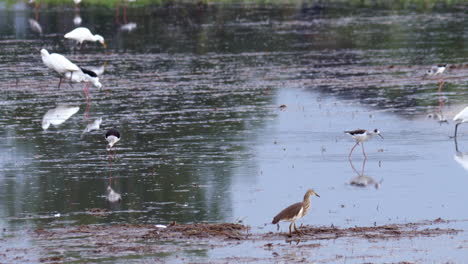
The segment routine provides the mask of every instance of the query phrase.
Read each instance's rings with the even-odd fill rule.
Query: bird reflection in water
[[[438,65],[432,66],[428,71],[427,69],[426,73],[423,78],[425,79],[428,78],[439,76],[438,89],[438,108],[436,113],[430,113],[428,116],[430,119],[431,117],[441,124],[444,123],[448,123],[448,121],[445,117],[442,110],[443,110],[444,104],[444,99],[442,95],[442,89],[445,83],[443,79],[443,74],[447,67],[447,64],[440,64]]]
[[[77,106],[73,106],[62,104],[60,105],[59,105],[55,108],[48,110],[43,117],[42,122],[42,126],[43,130],[47,130],[50,126],[51,124],[55,126],[57,126],[63,123],[68,119],[79,111],[79,107]]]
[[[370,185],[374,185],[374,186],[377,190],[380,186],[381,182],[376,181],[371,177],[364,174],[366,162],[368,160],[365,158],[363,160],[361,172],[358,171],[353,164],[352,159],[348,159],[352,169],[357,175],[357,176],[351,179],[350,184],[355,186],[362,187],[366,187]]]
[[[127,2],[135,2],[131,0],[125,0],[127,1],[123,1],[124,2],[123,7],[123,20],[124,24],[121,24],[120,19],[120,5],[122,1],[118,1],[116,3],[116,7],[115,5],[116,10],[115,19],[115,23],[120,27],[118,28],[122,31],[130,32],[137,28],[137,24],[133,22],[128,22],[127,15]]]
[[[106,193],[106,198],[108,202],[112,203],[116,203],[121,202],[122,198],[121,199],[121,194],[120,194],[113,190],[110,184],[107,188]]]
[[[88,123],[86,127],[82,133],[83,134],[88,133],[94,130],[99,130],[100,126],[102,122],[102,117],[100,117],[90,123]]]
[[[37,34],[42,35],[43,32],[42,27],[37,20],[31,18],[28,20],[30,27],[30,29],[34,32],[39,33]]]

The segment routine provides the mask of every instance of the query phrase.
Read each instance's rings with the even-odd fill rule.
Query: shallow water
[[[468,69],[464,64],[467,21],[462,6],[443,7],[422,11],[415,9],[390,10],[385,7],[361,7],[297,5],[234,5],[128,7],[126,19],[120,9],[81,7],[82,25],[102,34],[108,43],[108,51],[96,43],[88,43],[81,50],[61,37],[72,28],[76,11],[71,7],[38,7],[19,4],[8,8],[0,6],[0,72],[2,96],[0,112],[0,227],[10,231],[85,224],[112,223],[179,223],[240,221],[251,226],[255,232],[275,231],[277,227],[269,224],[276,213],[287,205],[301,200],[307,188],[314,188],[322,197],[312,199],[312,211],[301,222],[305,224],[350,226],[415,221],[439,218],[460,220],[468,218],[466,207],[467,165],[468,142],[464,126],[460,126],[459,154],[449,136],[453,134],[453,115],[463,108],[468,95],[465,88]],[[87,102],[82,91],[84,84],[63,85],[58,89],[58,78],[41,63],[40,48],[60,53],[83,67],[104,66],[101,90],[90,88],[91,99]],[[380,129],[385,140],[376,137],[364,145],[368,156],[363,172],[379,184],[362,187],[350,185],[351,180],[362,173],[363,159],[359,146],[353,154],[353,168],[346,157],[354,142],[343,131],[357,128]],[[80,109],[59,125],[43,129],[43,117],[50,110],[63,105]],[[104,134],[112,126],[122,132],[115,161],[108,163]],[[431,65],[444,62],[453,65],[446,73],[442,93],[438,94],[438,78],[423,79],[424,73]],[[105,200],[108,185],[123,196],[120,204],[111,204]],[[86,125],[101,117],[103,121],[99,130],[83,133]],[[28,18],[34,18],[42,25],[42,36],[30,29]],[[110,214],[101,217],[89,212],[96,207],[111,210]],[[440,123],[426,115],[441,112],[449,123]],[[127,33],[120,28],[126,22],[136,22],[136,29]],[[27,237],[21,242],[30,247]],[[287,224],[282,224],[282,231],[287,231]]]

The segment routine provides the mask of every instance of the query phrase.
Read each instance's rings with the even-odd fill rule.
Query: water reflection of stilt
[[[362,168],[360,173],[355,167],[353,163],[351,158],[348,158],[349,162],[353,170],[357,175],[357,176],[351,179],[350,184],[356,186],[362,187],[366,187],[369,185],[373,185],[377,190],[380,186],[380,182],[376,182],[372,177],[364,175],[364,172],[367,159],[363,159]]]
[[[121,0],[117,1],[115,6],[116,10],[115,17],[115,22],[120,28],[120,30],[127,31],[129,32],[135,29],[136,27],[136,23],[132,22],[128,22],[127,15],[127,2],[132,2],[130,1],[123,1],[124,3],[122,8],[123,10],[123,25],[121,24],[120,19],[120,4]]]
[[[442,94],[442,88],[444,85],[444,80],[442,79],[439,80],[438,95],[438,121],[440,124],[444,123],[448,123],[448,122],[443,113],[444,102]]]
[[[89,118],[90,106],[91,105],[89,96],[86,93],[86,105],[85,112],[84,116],[86,120],[87,119]]]

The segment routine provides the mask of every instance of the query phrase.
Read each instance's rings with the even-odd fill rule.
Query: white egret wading
[[[63,76],[67,73],[71,74],[70,75],[70,79],[72,78],[74,73],[78,73],[82,71],[81,70],[77,65],[73,63],[61,54],[53,53],[49,54],[49,52],[45,49],[41,49],[41,55],[43,63],[50,69],[51,69],[58,73],[60,77],[60,79],[58,87],[60,88],[61,83]]]
[[[83,27],[79,27],[64,35],[65,38],[75,40],[80,46],[81,47],[84,41],[89,41],[94,42],[98,41],[106,48],[107,46],[102,36],[97,34],[92,34],[90,30],[87,28]]]

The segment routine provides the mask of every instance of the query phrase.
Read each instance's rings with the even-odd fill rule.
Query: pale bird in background
[[[89,41],[94,42],[98,41],[99,42],[106,48],[107,46],[102,36],[97,34],[92,34],[90,30],[87,28],[83,27],[79,27],[64,35],[65,38],[74,40],[81,45],[82,45],[84,41]]]
[[[40,35],[42,35],[43,31],[41,25],[34,19],[31,18],[28,20],[31,30],[39,34]]]

